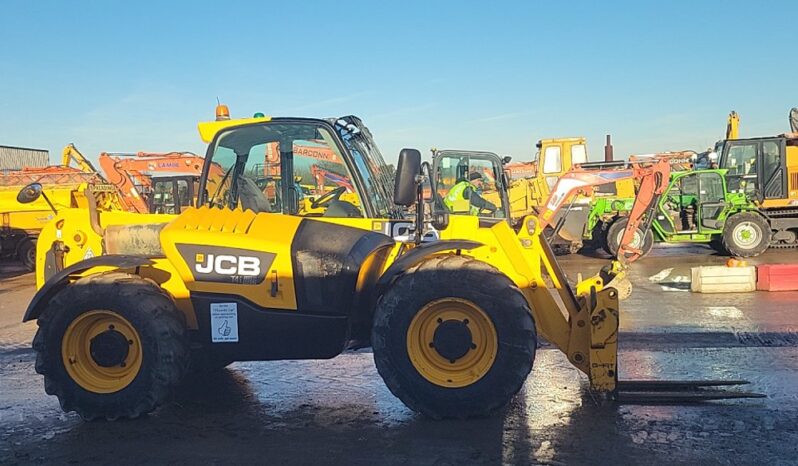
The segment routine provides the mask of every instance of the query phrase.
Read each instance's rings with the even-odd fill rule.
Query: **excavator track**
[[[745,398],[765,398],[766,395],[752,392],[727,390],[723,387],[734,387],[751,383],[743,380],[720,380],[690,381],[678,380],[670,381],[648,380],[629,380],[627,381],[618,381],[614,398],[617,402],[637,404],[679,404]]]
[[[771,210],[766,212],[765,216],[769,218],[781,218],[798,217],[798,209],[785,209],[781,210]],[[768,247],[775,249],[791,249],[798,248],[798,240],[791,243],[770,243]]]
[[[770,248],[777,249],[791,249],[798,248],[798,242],[795,242],[787,244],[779,243],[770,243],[768,247]]]
[[[766,211],[766,217],[789,217],[798,216],[798,209],[784,209],[780,210],[770,210]]]

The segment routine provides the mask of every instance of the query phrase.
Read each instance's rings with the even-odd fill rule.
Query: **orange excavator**
[[[102,152],[99,157],[99,164],[107,180],[118,188],[128,211],[142,213],[180,213],[181,209],[192,205],[196,196],[195,187],[201,174],[204,158],[190,152],[148,153],[144,152],[132,153],[110,153]],[[212,165],[209,174],[210,179],[220,179],[224,174],[218,166]]]
[[[628,218],[628,226],[625,230],[617,256],[618,260],[623,264],[629,264],[643,256],[638,243],[645,237],[653,218],[653,210],[660,196],[668,186],[671,171],[674,165],[690,159],[692,152],[669,152],[643,157],[630,157],[628,169],[600,171],[575,168],[566,173],[558,180],[538,217],[538,221],[542,228],[552,227],[551,238],[555,238],[558,234],[567,240],[573,240],[581,236],[586,218],[580,218],[571,211],[574,204],[580,197],[589,199],[596,187],[626,179],[632,179],[638,185],[635,202]]]
[[[628,169],[598,171],[575,168],[566,173],[558,180],[537,219],[540,226],[544,231],[549,227],[549,243],[558,236],[568,239],[575,232],[563,230],[570,226],[571,230],[581,231],[584,227],[583,219],[579,219],[577,215],[570,215],[575,201],[589,197],[597,187],[625,179],[632,179],[639,185],[633,206],[629,214],[628,222],[621,239],[617,256],[610,269],[601,271],[608,276],[616,276],[608,285],[617,288],[620,299],[626,299],[632,292],[631,282],[626,278],[628,266],[642,256],[641,243],[646,236],[654,216],[654,209],[661,195],[667,188],[672,167],[686,156],[692,155],[686,152],[658,153],[649,157],[630,157]]]

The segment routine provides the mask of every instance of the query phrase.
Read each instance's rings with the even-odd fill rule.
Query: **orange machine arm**
[[[659,198],[668,186],[671,169],[672,159],[678,155],[662,154],[657,156],[649,162],[632,161],[634,177],[640,180],[640,185],[633,205],[628,217],[628,222],[618,248],[617,259],[623,263],[629,264],[640,258],[642,251],[632,246],[636,230],[644,222],[643,229],[644,235],[650,227]]]
[[[172,152],[168,153],[148,153],[140,152],[134,155],[132,154],[105,154],[114,158],[115,166],[119,169],[131,172],[148,173],[154,173],[163,172],[193,174],[198,176],[201,174],[204,162],[204,158],[191,153]]]
[[[569,200],[580,194],[591,196],[594,187],[635,177],[633,170],[610,170],[602,171],[573,168],[558,179],[538,216],[538,223],[541,229],[550,225],[556,214]]]
[[[580,194],[591,195],[595,187],[601,185],[631,178],[637,180],[640,184],[619,249],[618,258],[622,263],[630,263],[640,258],[641,252],[631,246],[636,230],[645,219],[644,231],[648,229],[653,218],[652,213],[660,196],[668,185],[672,164],[685,164],[695,152],[689,151],[654,154],[650,157],[630,157],[631,170],[610,170],[598,171],[575,168],[566,173],[557,181],[538,218],[540,229],[550,225],[557,212],[573,197]]]
[[[103,152],[98,159],[100,167],[109,183],[115,185],[121,194],[121,198],[125,208],[131,212],[144,213],[148,213],[149,209],[146,203],[139,192],[133,180],[129,171],[118,165],[119,159],[107,153]]]
[[[117,186],[127,209],[132,212],[147,213],[149,209],[138,187],[148,188],[152,186],[152,173],[177,173],[200,176],[205,162],[204,158],[189,152],[149,153],[139,152],[135,154],[102,153],[99,158],[100,166],[109,182]],[[209,180],[218,179],[224,175],[220,165],[212,164],[209,170]]]

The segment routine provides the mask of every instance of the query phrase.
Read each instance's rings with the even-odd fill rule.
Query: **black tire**
[[[19,246],[17,254],[19,260],[27,270],[34,271],[36,264],[36,245],[35,241],[29,238],[23,239]]]
[[[759,214],[752,212],[742,212],[733,215],[726,220],[723,231],[722,238],[723,247],[733,256],[742,257],[750,257],[759,255],[769,248],[771,232],[768,222]],[[746,238],[745,234],[752,235]]]
[[[610,225],[607,231],[606,248],[612,257],[616,257],[618,252],[621,238],[628,223],[628,217],[620,217]],[[649,227],[641,248],[641,257],[645,256],[651,251],[654,242],[653,233]],[[642,230],[638,227],[635,238],[639,240],[639,236],[642,236]]]
[[[591,237],[589,240],[585,241],[580,252],[591,252],[595,251],[601,247],[605,244],[606,229],[603,221],[599,221],[594,227],[591,233]]]
[[[84,420],[134,418],[151,411],[161,404],[185,375],[189,360],[189,347],[184,317],[176,308],[172,299],[155,283],[137,276],[118,272],[110,272],[81,278],[55,295],[38,319],[39,329],[33,341],[33,348],[37,352],[36,371],[44,376],[45,390],[48,394],[57,396],[64,412],[76,411]],[[101,310],[124,319],[132,325],[141,343],[141,361],[139,369],[130,383],[114,393],[97,393],[84,388],[69,375],[62,358],[62,343],[69,325],[82,315],[95,310]]]
[[[720,255],[728,255],[729,253],[723,245],[723,241],[721,237],[715,237],[707,244]]]
[[[608,224],[606,223],[602,223],[602,227],[601,232],[599,238],[601,248],[610,256],[614,256],[609,246],[608,241],[608,232],[609,228],[617,219],[611,221],[613,222]]]
[[[379,373],[392,393],[411,409],[434,419],[449,418],[465,418],[485,416],[505,406],[522,387],[533,365],[537,344],[536,329],[528,303],[518,288],[505,276],[488,264],[454,254],[430,257],[400,276],[378,302],[372,334],[372,341],[375,363]],[[497,346],[495,358],[482,377],[467,385],[455,388],[435,384],[423,376],[411,362],[408,347],[408,331],[414,317],[425,305],[443,298],[458,298],[475,304],[487,315],[495,330]]]

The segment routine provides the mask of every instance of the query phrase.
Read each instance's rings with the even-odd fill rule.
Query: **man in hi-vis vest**
[[[484,181],[482,175],[476,172],[473,172],[468,175],[468,179],[460,179],[450,190],[444,199],[444,203],[449,210],[455,214],[479,215],[482,210],[486,210],[491,213],[496,212],[497,208],[494,204],[481,197],[479,193],[481,191]]]

